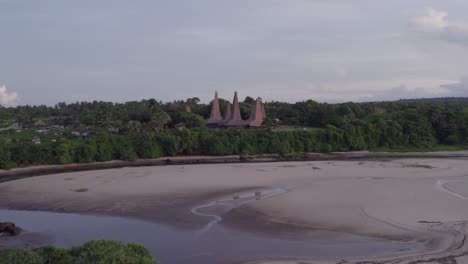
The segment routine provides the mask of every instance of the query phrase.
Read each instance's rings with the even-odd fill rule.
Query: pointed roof
[[[213,124],[217,123],[222,120],[222,116],[221,116],[219,103],[218,94],[216,90],[214,99],[212,102],[212,106],[210,116],[207,120],[208,125],[209,124]]]
[[[234,97],[233,101],[232,118],[232,120],[238,121],[242,120],[241,114],[240,111],[240,106],[238,100],[237,92],[236,91]]]
[[[227,101],[226,108],[223,121],[226,122],[230,120],[232,116],[232,108],[230,103],[228,102]]]
[[[258,127],[262,126],[263,122],[265,118],[264,116],[265,116],[263,108],[263,105],[260,97],[258,97],[255,102],[252,108],[250,117],[248,121],[248,125],[251,127]]]
[[[246,124],[246,122],[242,119],[240,111],[240,106],[238,100],[237,92],[236,91],[234,96],[233,103],[231,118],[226,124],[228,126],[242,126]]]

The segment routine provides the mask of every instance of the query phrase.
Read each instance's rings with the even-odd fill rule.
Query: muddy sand
[[[195,215],[192,209],[224,197],[233,197],[242,192],[261,192],[267,189],[279,189],[285,191],[270,197],[249,202],[203,209],[200,214],[213,214],[222,218],[217,223],[269,236],[303,239],[328,236],[336,232],[408,241],[424,241],[427,245],[424,253],[408,256],[399,256],[383,259],[346,260],[350,263],[369,261],[376,263],[468,263],[468,246],[465,240],[468,233],[468,160],[464,158],[426,158],[422,159],[401,159],[389,161],[320,161],[200,165],[182,165],[115,169],[54,174],[0,183],[0,208],[119,215],[161,222],[183,228],[200,228],[207,224],[207,218],[200,215]],[[342,260],[323,260],[301,259],[273,260],[265,259],[254,263],[335,263]]]

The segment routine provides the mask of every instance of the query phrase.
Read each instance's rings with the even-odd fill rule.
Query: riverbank
[[[165,157],[154,159],[141,159],[133,161],[126,161],[116,160],[104,162],[81,163],[77,163],[61,165],[57,164],[53,165],[44,165],[32,166],[24,168],[17,168],[9,170],[0,170],[0,182],[19,179],[25,177],[79,171],[100,170],[107,169],[129,167],[161,166],[174,165],[207,164],[242,163],[288,162],[293,161],[312,161],[335,160],[355,160],[378,159],[428,158],[461,158],[468,157],[468,151],[449,151],[427,152],[379,152],[358,151],[354,152],[311,153],[281,155],[279,154],[218,156],[187,156]]]
[[[293,162],[179,165],[171,166],[137,167],[55,174],[0,183],[0,208],[28,210],[38,210],[87,214],[107,214],[138,218],[166,224],[179,228],[194,230],[203,229],[210,220],[205,217],[193,214],[192,209],[223,197],[234,196],[240,192],[280,188],[286,192],[275,196],[236,206],[205,212],[209,214],[216,213],[222,220],[216,224],[269,237],[301,240],[314,239],[332,239],[331,232],[353,234],[395,241],[417,241],[426,245],[425,253],[403,258],[414,263],[430,262],[421,259],[439,258],[465,254],[468,216],[468,194],[462,186],[468,185],[468,163],[464,152],[451,159],[450,153],[437,153],[435,157],[403,158],[381,161],[389,156],[373,156],[370,161],[366,153],[347,153],[342,160]],[[290,256],[283,262],[271,261],[265,256],[268,261],[252,263],[316,263],[313,258],[296,260]]]

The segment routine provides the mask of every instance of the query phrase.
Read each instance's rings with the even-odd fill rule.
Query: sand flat
[[[174,225],[197,226],[204,220],[191,217],[190,209],[214,199],[247,190],[266,188],[282,188],[288,191],[284,194],[240,206],[224,212],[221,223],[243,229],[274,236],[288,235],[302,239],[316,234],[317,229],[401,240],[418,240],[427,241],[427,254],[415,258],[426,258],[450,254],[464,262],[465,244],[462,237],[466,234],[466,223],[468,219],[468,200],[464,199],[468,182],[468,163],[466,159],[415,159],[384,161],[329,161],[241,164],[196,165],[128,168],[58,174],[28,178],[0,184],[0,207],[4,208],[115,214],[168,222]],[[264,263],[284,263],[268,261]]]

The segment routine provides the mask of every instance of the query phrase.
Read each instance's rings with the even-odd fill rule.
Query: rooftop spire
[[[225,113],[224,117],[223,122],[227,122],[231,119],[232,115],[232,111],[231,104],[228,102],[227,101]]]
[[[212,102],[212,106],[210,114],[210,116],[207,121],[208,124],[216,124],[220,121],[222,120],[222,116],[221,116],[219,103],[218,94],[216,90],[215,92],[215,96],[213,101]]]
[[[238,121],[242,121],[241,115],[240,112],[240,108],[238,100],[237,91],[236,91],[234,95],[233,103],[232,116],[232,120]]]
[[[228,126],[241,126],[245,125],[245,121],[243,120],[241,116],[239,103],[238,100],[237,92],[235,92],[233,102],[231,118],[226,124]]]
[[[265,118],[265,115],[263,105],[260,97],[258,97],[252,107],[251,113],[250,117],[248,121],[248,125],[251,127],[258,127],[262,126],[262,124]]]

